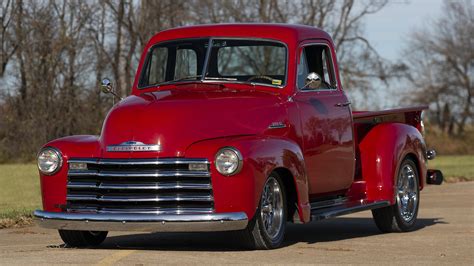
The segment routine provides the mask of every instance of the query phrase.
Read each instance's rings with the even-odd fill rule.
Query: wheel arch
[[[296,187],[294,178],[290,170],[284,167],[277,167],[271,172],[276,172],[281,178],[282,179],[286,194],[286,198],[287,202],[286,201],[287,209],[287,221],[293,221],[293,220],[295,213],[299,216],[298,211],[298,193]],[[299,219],[301,220],[300,216]]]
[[[205,140],[191,145],[187,150],[185,156],[188,157],[207,157],[211,164],[212,181],[214,189],[215,203],[216,211],[235,211],[240,207],[245,210],[249,218],[252,218],[258,206],[265,181],[273,171],[277,171],[285,176],[285,186],[292,187],[296,193],[299,218],[303,222],[310,222],[310,209],[308,189],[308,183],[304,161],[301,149],[296,143],[289,139],[281,137],[269,136],[236,136],[236,137]],[[240,151],[243,157],[243,169],[237,174],[230,177],[224,177],[217,172],[214,165],[215,153],[224,146],[229,146],[234,147]],[[286,181],[291,178],[292,183]]]
[[[371,129],[361,141],[359,145],[362,170],[362,177],[366,184],[366,196],[368,200],[389,200],[393,205],[395,202],[394,188],[398,170],[403,159],[407,157],[413,158],[415,162],[419,176],[419,185],[421,191],[426,178],[426,163],[425,156],[426,146],[420,132],[415,127],[402,123],[384,123],[378,125]]]
[[[404,157],[410,159],[415,163],[416,169],[418,176],[418,185],[421,191],[423,185],[422,181],[423,183],[422,175],[420,171],[421,167],[421,163],[419,159],[416,155],[415,153],[411,152]]]

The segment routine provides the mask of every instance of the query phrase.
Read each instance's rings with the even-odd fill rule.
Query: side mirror
[[[109,79],[108,78],[104,78],[101,83],[101,90],[102,92],[108,94],[106,93],[111,93],[113,90],[113,88]]]
[[[117,99],[122,100],[122,98],[116,94],[112,85],[111,86],[111,82],[108,78],[104,78],[101,83],[101,85],[100,87],[102,92],[107,94],[110,93],[116,97]]]
[[[322,82],[321,78],[317,73],[313,72],[309,73],[306,79],[306,82],[303,88],[303,89],[307,88],[312,89],[317,89],[321,86]]]

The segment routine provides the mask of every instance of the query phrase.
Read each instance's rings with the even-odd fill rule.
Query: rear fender
[[[297,195],[297,199],[298,213],[302,222],[308,222],[310,219],[310,206],[308,196],[308,186],[302,152],[298,145],[290,140],[278,137],[256,136],[243,136],[241,137],[234,137],[214,139],[201,141],[193,144],[186,150],[185,157],[201,158],[206,157],[211,163],[211,173],[216,212],[225,212],[244,211],[251,220],[258,206],[262,190],[266,179],[275,168],[286,168],[291,172]],[[231,176],[225,176],[220,174],[215,167],[215,156],[218,150],[227,146],[231,146],[237,148],[241,153],[243,157],[243,167],[238,174]]]
[[[415,127],[400,123],[384,123],[376,126],[369,131],[359,144],[362,173],[363,180],[366,182],[366,196],[368,200],[389,200],[391,204],[395,204],[395,182],[398,168],[400,164],[405,157],[410,156],[414,159],[418,167],[419,181],[420,189],[422,189],[426,181],[426,158],[425,154],[426,148],[422,135]]]

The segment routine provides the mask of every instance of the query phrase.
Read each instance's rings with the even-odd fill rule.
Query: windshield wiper
[[[232,81],[237,81],[237,78],[233,78],[219,77],[205,77],[205,80],[217,80]]]
[[[175,82],[184,81],[190,79],[194,79],[202,77],[202,75],[192,75],[194,76],[189,76],[183,77],[176,79],[168,81],[166,81],[162,83],[158,84],[161,85],[167,84]]]
[[[191,79],[201,78],[203,76],[201,75],[191,75],[193,76],[188,76],[168,81],[163,82],[156,85],[165,85],[170,84],[176,82],[185,81]],[[205,77],[204,81],[205,80],[215,80],[232,81],[237,81],[237,78],[233,78],[217,77]]]

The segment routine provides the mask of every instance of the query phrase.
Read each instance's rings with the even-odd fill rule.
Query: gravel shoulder
[[[56,231],[43,229],[33,226],[24,228],[0,230],[0,265],[21,264],[90,264],[101,265],[124,264],[145,265],[161,263],[186,264],[224,264],[231,263],[248,264],[263,263],[274,264],[317,263],[358,264],[413,264],[417,263],[430,264],[453,264],[474,265],[474,182],[453,183],[439,186],[429,186],[422,192],[417,231],[406,233],[380,234],[372,220],[370,212],[363,212],[329,220],[302,225],[289,224],[284,247],[278,250],[262,251],[242,251],[235,246],[231,235],[226,233],[142,233],[134,234],[112,233],[100,247],[93,249],[80,249],[64,248]]]

